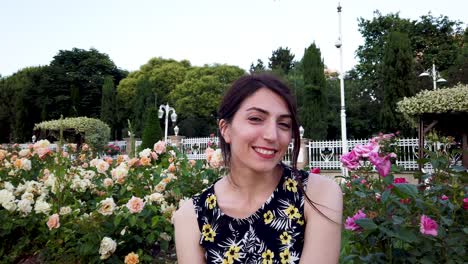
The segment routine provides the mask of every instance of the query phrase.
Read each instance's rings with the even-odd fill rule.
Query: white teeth
[[[255,148],[256,151],[262,154],[269,155],[275,154],[274,153],[274,151],[272,150],[267,150],[259,148]]]

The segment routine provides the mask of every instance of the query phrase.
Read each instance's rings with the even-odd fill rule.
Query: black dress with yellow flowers
[[[275,190],[264,204],[253,214],[247,218],[237,219],[224,214],[217,205],[216,196],[214,192],[214,184],[201,193],[193,197],[193,201],[201,234],[200,244],[205,250],[205,256],[208,263],[259,263],[264,264],[283,263],[298,263],[300,258],[303,246],[305,225],[304,220],[304,196],[297,181],[301,181],[305,189],[309,174],[303,170],[293,174],[291,167],[283,166],[283,174]]]

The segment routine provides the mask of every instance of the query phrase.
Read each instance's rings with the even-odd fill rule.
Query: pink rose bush
[[[42,263],[148,263],[174,252],[173,226],[171,220],[173,214],[182,203],[218,178],[223,162],[215,150],[210,161],[191,161],[178,150],[162,141],[156,143],[152,149],[144,149],[136,153],[137,157],[131,158],[126,155],[107,156],[106,152],[98,153],[85,143],[80,147],[69,145],[66,152],[57,153],[49,148],[51,144],[45,140],[40,140],[22,151],[17,145],[7,148],[0,147],[0,218],[3,222],[0,226],[0,263],[26,263],[31,256],[37,256]]]
[[[396,143],[397,139],[394,134],[381,134],[364,145],[358,145],[341,159],[343,166],[349,170],[349,175],[345,176],[342,187],[344,204],[343,223],[344,227],[341,263],[391,263],[396,260],[396,256],[404,256],[406,263],[463,263],[466,247],[466,216],[468,205],[467,190],[461,179],[468,176],[466,171],[455,167],[450,161],[450,152],[433,152],[425,150],[433,167],[433,172],[406,174],[405,177],[395,177],[395,173],[403,173],[394,163],[398,152]]]

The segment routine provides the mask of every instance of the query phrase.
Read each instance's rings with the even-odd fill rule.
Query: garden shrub
[[[36,124],[35,125],[34,130],[41,130],[58,131],[62,128],[64,130],[71,130],[78,134],[82,134],[86,143],[97,150],[100,151],[108,144],[110,136],[110,130],[109,126],[105,123],[98,119],[83,117],[77,117],[73,118],[67,118],[55,120],[46,121]]]

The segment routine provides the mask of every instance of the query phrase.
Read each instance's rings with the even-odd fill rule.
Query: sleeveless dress
[[[300,258],[303,246],[305,226],[304,217],[304,196],[298,185],[300,179],[305,189],[308,179],[308,173],[304,171],[298,171],[300,178],[296,177],[291,168],[283,165],[283,174],[275,190],[264,204],[254,214],[242,219],[233,218],[223,213],[218,206],[214,189],[214,183],[203,192],[192,197],[199,228],[201,233],[200,244],[205,250],[205,256],[207,263],[220,263],[224,264],[241,263],[259,263],[264,264],[283,263],[298,263]]]

